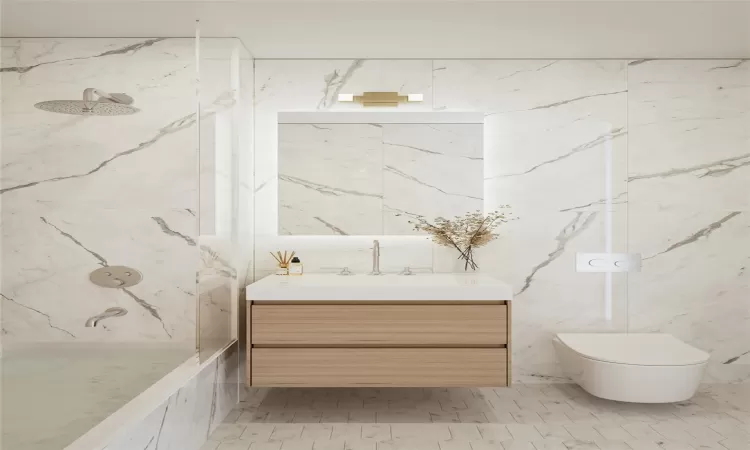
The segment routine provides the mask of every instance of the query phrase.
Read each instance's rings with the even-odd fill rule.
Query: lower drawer
[[[252,350],[252,386],[345,387],[390,386],[395,387],[482,387],[505,386],[507,382],[507,350],[502,348],[256,348]]]

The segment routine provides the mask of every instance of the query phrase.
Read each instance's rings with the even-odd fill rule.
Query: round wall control
[[[106,266],[91,272],[89,277],[91,282],[99,286],[109,288],[125,288],[138,284],[143,278],[142,274],[137,270],[126,266]]]

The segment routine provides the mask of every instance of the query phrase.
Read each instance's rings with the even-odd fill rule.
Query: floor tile
[[[562,426],[577,440],[583,441],[592,442],[598,439],[602,439],[604,437],[590,425],[574,424],[566,424]]]
[[[506,426],[511,435],[514,440],[531,441],[537,439],[542,439],[542,436],[532,424],[508,424]]]
[[[330,440],[332,435],[333,425],[327,424],[320,424],[315,423],[311,424],[307,424],[306,423],[302,431],[301,438],[302,439],[322,440],[323,439]]]
[[[250,450],[281,450],[282,441],[277,442],[253,442],[251,445]]]
[[[464,440],[462,441],[481,440],[483,435],[480,433],[478,425],[472,424],[450,424],[448,426],[452,440]]]
[[[513,440],[509,441],[502,441],[502,448],[505,450],[536,450],[535,446],[531,441],[519,440]]]
[[[544,439],[572,439],[573,437],[567,429],[561,425],[539,424],[534,426]]]
[[[456,423],[460,422],[457,412],[446,412],[441,410],[436,412],[434,411],[429,411],[430,420],[435,423]]]
[[[536,450],[567,450],[567,448],[564,444],[562,440],[554,438],[544,438],[546,439],[531,441]]]
[[[602,425],[596,424],[591,426],[606,439],[611,440],[623,440],[633,439],[633,436],[620,426],[616,425]]]
[[[295,439],[291,440],[282,441],[281,450],[312,450],[314,442],[313,440],[303,439]]]
[[[280,389],[248,390],[248,397],[229,413],[201,450],[508,450],[750,450],[750,406],[743,404],[745,388],[734,385],[704,385],[694,399],[676,404],[628,404],[597,399],[574,385],[545,383],[536,385],[518,384],[511,388],[455,389],[436,388],[296,389]]]
[[[274,429],[269,438],[270,441],[283,441],[296,439],[300,439],[301,435],[304,425],[300,424],[277,424]]]
[[[341,439],[321,440],[315,440],[313,444],[313,450],[345,450],[345,440],[340,438]]]
[[[275,427],[275,424],[255,423],[247,424],[246,428],[242,434],[241,437],[242,440],[253,441],[268,441]]]
[[[216,449],[221,443],[220,441],[208,440],[201,446],[200,450],[216,450]]]
[[[362,434],[361,438],[364,440],[381,441],[387,441],[392,439],[391,430],[390,424],[362,424]]]
[[[472,450],[469,440],[452,440],[448,441],[442,441],[438,442],[440,450]]]
[[[220,441],[239,439],[245,430],[247,426],[244,424],[234,424],[230,423],[228,424],[223,423],[218,425],[215,431],[211,434],[210,438],[211,440]]]
[[[367,441],[359,439],[345,439],[344,450],[376,450],[377,442],[369,440]]]
[[[408,424],[396,423],[390,425],[392,440],[430,441],[432,440],[439,441],[452,439],[448,424]]]
[[[332,428],[331,439],[341,438],[345,440],[356,440],[361,439],[362,435],[362,424],[356,424],[348,423],[346,424],[333,424]]]

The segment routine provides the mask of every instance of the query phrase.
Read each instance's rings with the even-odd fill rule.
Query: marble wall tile
[[[279,235],[390,235],[417,234],[408,220],[416,216],[423,216],[431,220],[439,216],[450,217],[482,208],[483,185],[482,158],[482,124],[328,124],[279,124]]]
[[[383,229],[382,209],[383,189],[383,171],[382,126],[369,124],[279,124],[279,235],[368,235],[381,234]]]
[[[514,378],[525,381],[562,378],[550,340],[555,333],[567,331],[626,331],[626,280],[624,276],[612,277],[612,288],[607,288],[605,274],[575,272],[576,252],[602,252],[605,248],[606,214],[611,214],[615,227],[611,234],[616,251],[626,248],[625,210],[622,204],[626,199],[625,166],[627,152],[626,129],[626,63],[619,61],[491,61],[452,60],[435,62],[435,108],[443,110],[471,110],[484,112],[484,210],[490,210],[508,204],[515,220],[499,227],[500,238],[478,252],[479,268],[511,283],[517,296],[514,305]],[[612,188],[613,204],[609,210],[605,207],[606,183]],[[607,315],[606,298],[608,289],[611,296],[611,312]],[[611,155],[612,172],[607,176],[607,152]]]
[[[483,189],[483,152],[481,124],[383,124],[383,134],[384,196],[383,200],[384,216],[384,235],[418,234],[408,220],[414,216],[423,216],[431,221],[440,216],[451,217],[482,209]]]
[[[190,229],[194,227],[194,217],[184,210],[97,210],[68,208],[64,210],[47,210],[5,216],[3,222],[3,251],[5,255],[2,276],[4,317],[3,327],[9,340],[55,341],[60,340],[168,340],[188,343],[195,340],[195,274],[198,264],[198,251]],[[142,272],[145,276],[141,284],[125,289],[109,289],[96,286],[88,280],[89,272],[106,265],[126,265]],[[129,315],[103,321],[100,327],[88,328],[84,326],[86,319],[114,306],[127,308]]]
[[[633,331],[666,332],[710,353],[711,357],[705,379],[708,383],[750,380],[750,257],[747,251],[750,246],[750,217],[747,212],[671,210],[656,212],[645,206],[631,208],[629,220],[629,247],[643,255],[642,271],[629,274],[628,313],[629,330]]]
[[[196,273],[200,262],[198,231],[198,184],[195,100],[196,84],[195,39],[2,39],[2,126],[3,162],[0,190],[2,196],[3,250],[2,292],[3,296],[3,328],[7,339],[20,341],[89,340],[119,341],[168,340],[193,348],[195,340]],[[211,58],[202,65],[201,116],[204,124],[216,125],[218,115],[234,115],[238,92],[228,80],[230,64],[226,55],[237,40],[210,40]],[[46,100],[80,98],[85,87],[131,94],[140,112],[128,116],[106,117],[54,114],[33,108],[35,103]],[[88,281],[88,273],[102,265],[126,264],[143,272],[143,282],[127,290],[99,288]],[[102,322],[98,328],[84,328],[86,319],[112,306],[126,307],[130,314]]]
[[[643,255],[642,272],[630,274],[629,323],[631,330],[668,332],[711,353],[706,380],[712,382],[750,380],[750,365],[747,333],[750,307],[750,276],[745,269],[749,261],[745,251],[750,234],[747,217],[750,198],[748,187],[750,104],[750,86],[747,64],[744,60],[655,60],[629,66],[630,91],[628,109],[630,127],[629,172],[629,248]]]
[[[590,211],[602,210],[606,183],[611,185],[614,197],[621,201],[625,198],[626,118],[627,91],[625,63],[621,61],[487,60],[435,60],[435,108],[442,110],[471,110],[485,112],[485,178],[489,185],[485,201],[486,209],[509,203],[518,214],[539,212]],[[611,151],[613,172],[611,181],[606,175],[606,153]]]
[[[542,213],[525,216],[501,226],[498,230],[500,237],[486,247],[479,249],[476,259],[481,271],[510,282],[514,289],[513,317],[514,379],[526,382],[559,379],[563,377],[558,367],[552,343],[553,334],[561,332],[600,331],[625,331],[627,327],[627,274],[613,274],[611,291],[607,286],[605,273],[577,273],[575,266],[576,252],[601,252],[604,246],[606,229],[604,213],[596,211],[572,211],[562,213]],[[615,251],[622,251],[625,247],[626,230],[621,226],[615,236]],[[626,217],[619,211],[613,220],[622,223]],[[607,290],[611,296],[609,317],[607,313]]]
[[[708,211],[737,211],[750,209],[750,192],[747,188],[748,172],[750,164],[750,66],[746,60],[653,60],[639,64],[632,63],[629,68],[629,94],[628,111],[631,136],[628,166],[628,189],[632,204],[658,211],[681,209]]]
[[[2,207],[3,235],[3,327],[9,340],[165,340],[189,343],[195,340],[195,273],[198,261],[196,238],[196,149],[190,129],[195,123],[193,39],[4,39],[2,74],[3,130]],[[36,101],[79,98],[86,87],[131,94],[140,112],[131,116],[106,117],[54,114],[33,108]],[[145,274],[142,283],[129,289],[104,289],[89,283],[88,273],[98,267],[119,264],[132,266]],[[99,328],[84,328],[86,319],[112,306],[126,307],[130,314],[103,322]]]

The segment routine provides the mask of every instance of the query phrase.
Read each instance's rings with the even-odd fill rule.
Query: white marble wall
[[[750,64],[747,60],[657,61],[631,63],[629,70],[629,115],[630,140],[628,164],[628,247],[644,255],[643,270],[629,276],[629,327],[633,330],[669,332],[712,353],[707,379],[719,381],[750,380],[750,235]]]
[[[195,39],[2,39],[2,175],[0,182],[2,209],[2,328],[6,341],[126,341],[163,340],[195,345],[196,271],[202,266],[198,233],[198,143],[196,139],[196,84]],[[206,41],[201,69],[205,79],[201,86],[202,120],[210,123],[220,114],[232,111],[237,103],[236,94],[224,79],[230,68],[227,57],[219,58],[219,49],[233,46],[233,39]],[[54,114],[33,108],[36,102],[57,99],[79,99],[87,87],[131,94],[140,112],[128,116],[106,117]],[[128,289],[104,289],[89,282],[88,273],[105,265],[128,265],[144,273],[143,282]],[[126,307],[128,315],[104,321],[96,328],[84,328],[85,320],[113,306]]]
[[[279,124],[279,235],[368,235],[383,234],[383,170],[382,127],[364,124]]]
[[[667,331],[713,353],[707,381],[740,380],[750,376],[747,349],[749,324],[748,257],[741,244],[750,238],[745,213],[750,192],[747,188],[748,128],[748,63],[741,61],[489,60],[382,61],[262,60],[256,62],[256,271],[256,279],[274,270],[268,250],[295,249],[311,271],[342,265],[368,271],[369,239],[362,237],[287,237],[276,234],[277,113],[282,111],[347,110],[358,106],[335,103],[336,94],[383,90],[425,94],[425,102],[407,108],[430,111],[479,111],[485,113],[484,140],[484,207],[489,210],[501,204],[511,204],[518,219],[500,228],[501,238],[479,252],[480,269],[512,282],[517,296],[514,306],[514,375],[523,381],[560,378],[550,339],[558,331]],[[611,314],[607,315],[604,274],[575,272],[575,253],[604,251],[608,230],[614,252],[641,252],[646,259],[641,274],[613,274]],[[424,238],[384,236],[381,260],[390,269],[419,265],[437,266],[439,253]],[[613,199],[610,209],[604,204],[608,185]]]
[[[438,217],[452,217],[482,208],[483,184],[482,125],[466,123],[357,123],[345,124],[325,123],[291,124],[281,123],[279,129],[279,235],[417,235],[409,221],[418,215],[431,221]]]

